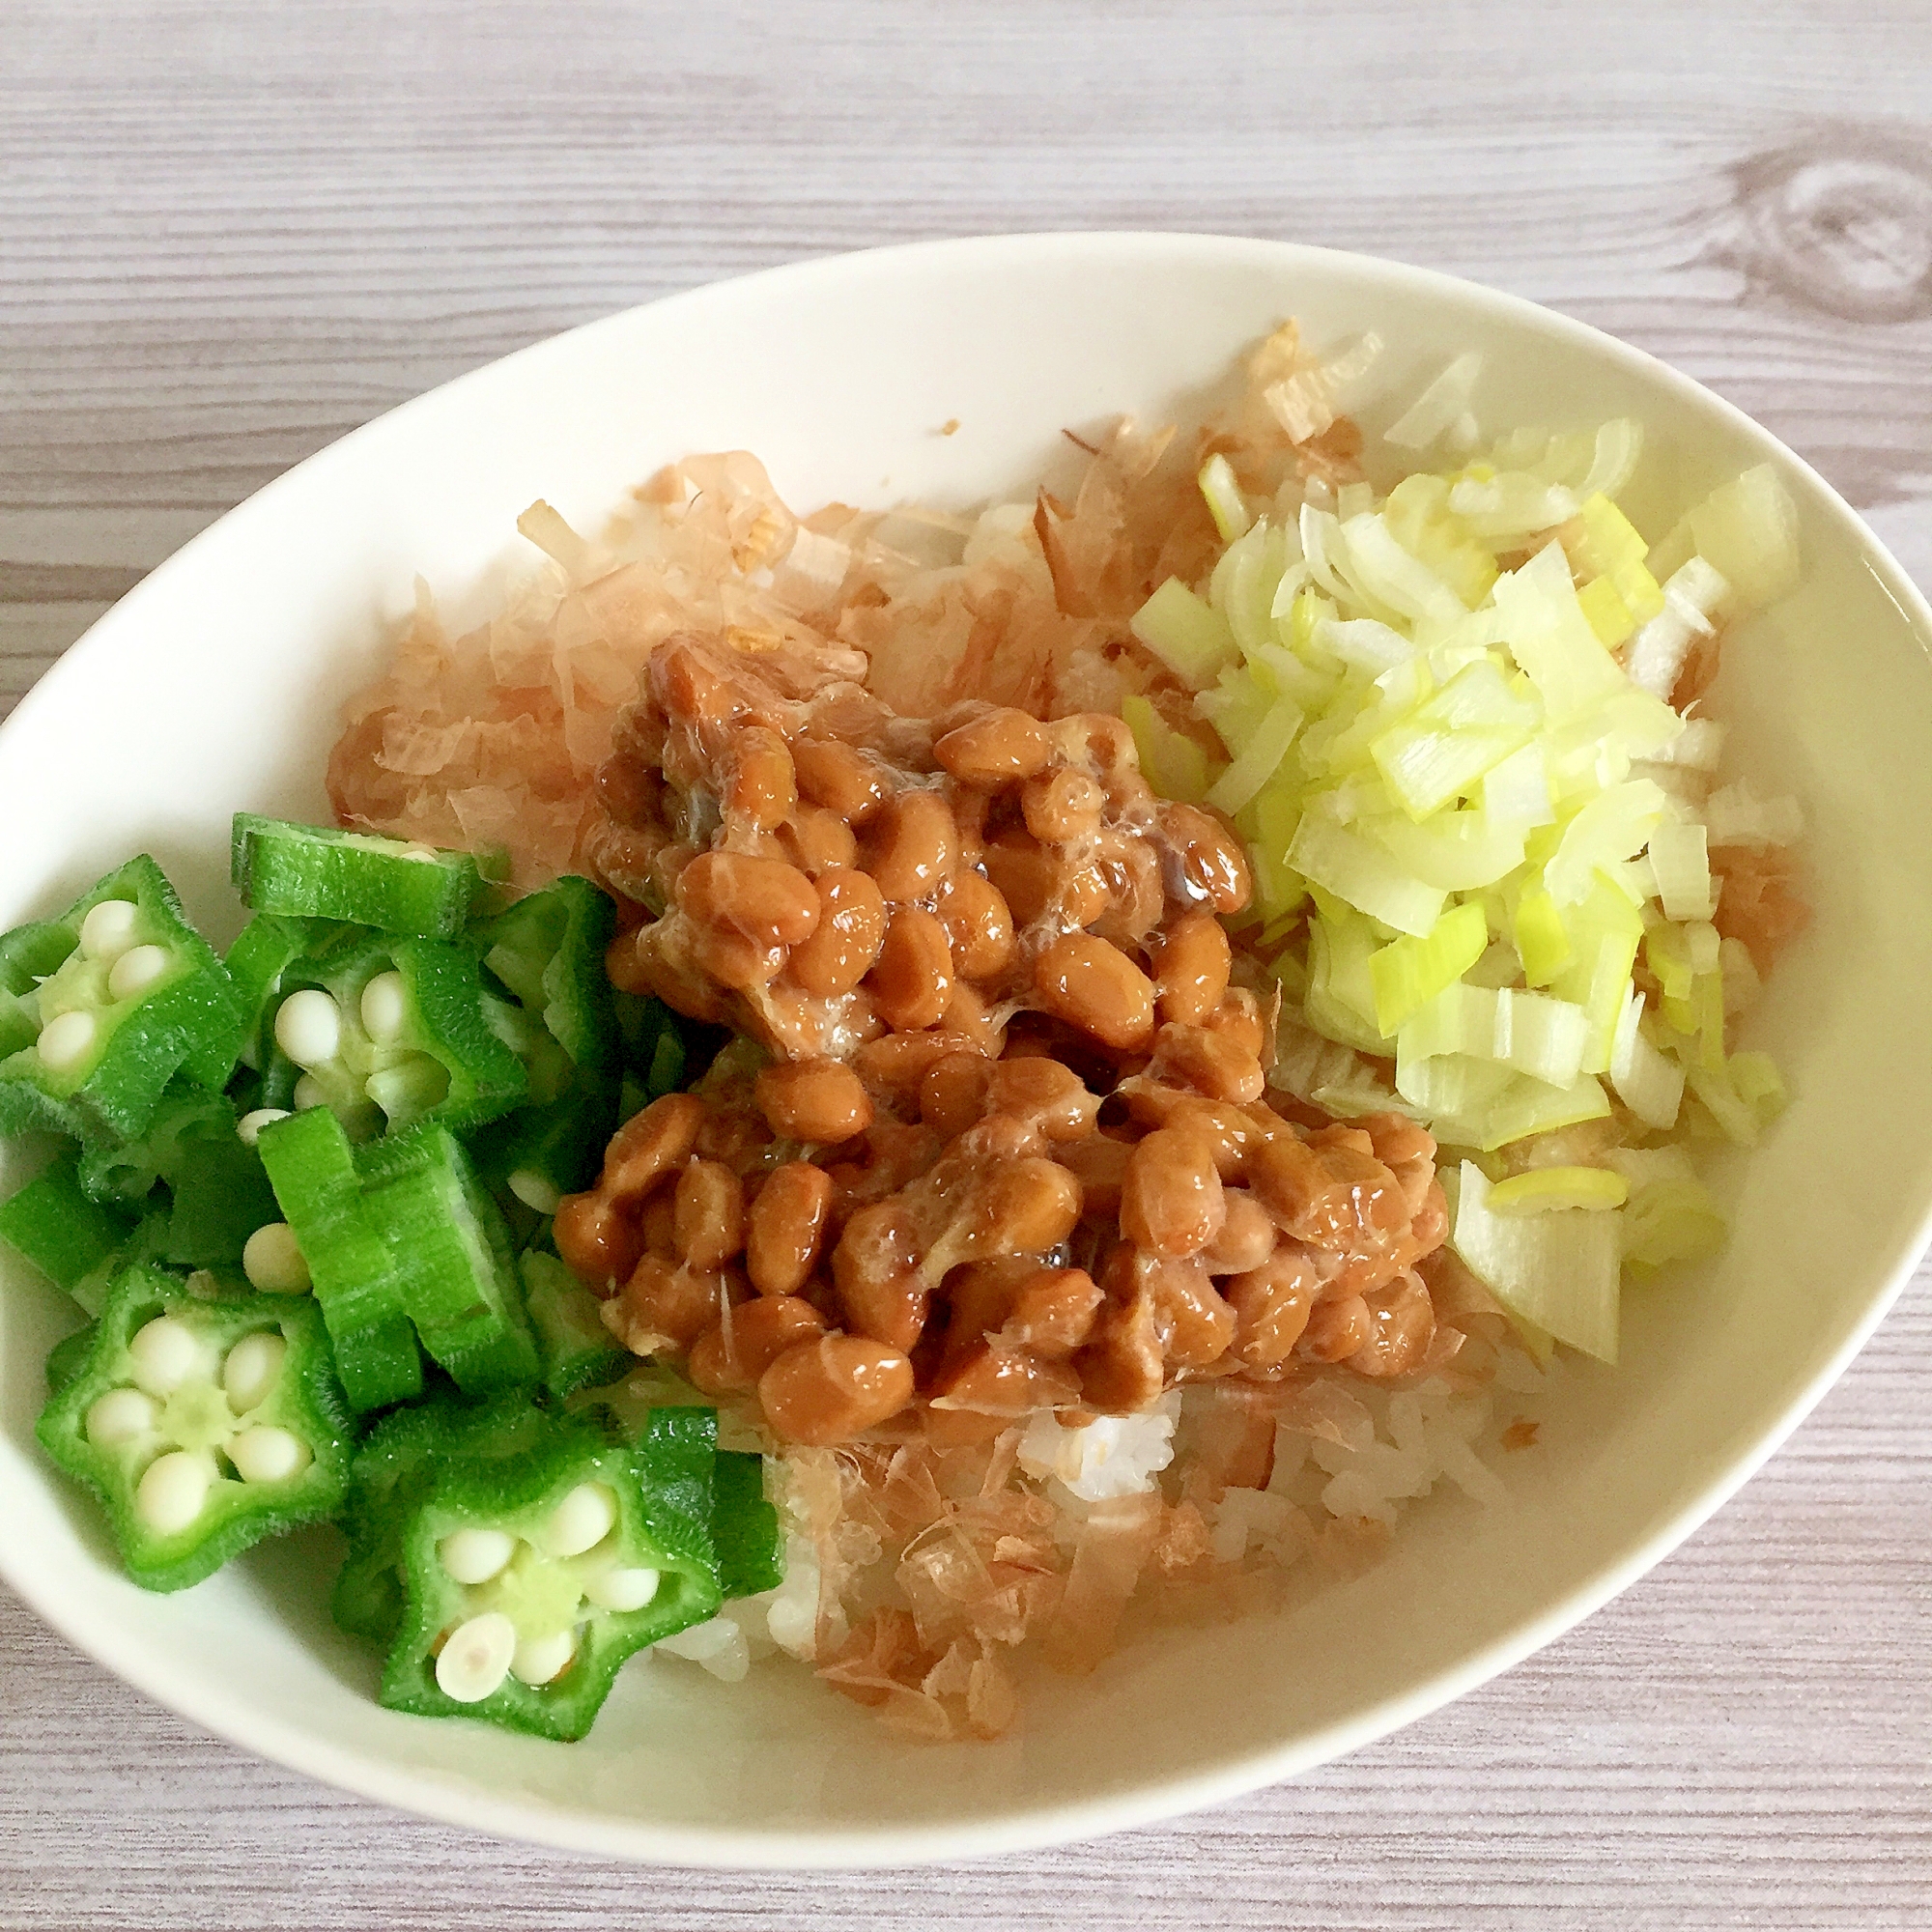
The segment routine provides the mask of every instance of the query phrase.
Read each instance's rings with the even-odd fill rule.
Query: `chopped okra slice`
[[[622,1662],[638,1650],[711,1618],[722,1600],[706,1518],[692,1511],[678,1481],[666,1483],[646,1449],[612,1441],[586,1423],[557,1420],[538,1446],[520,1459],[478,1462],[449,1458],[405,1528],[401,1546],[405,1607],[383,1680],[384,1704],[422,1715],[473,1715],[515,1729],[568,1741],[587,1732]]]
[[[260,1102],[269,1111],[298,1111],[326,1105],[356,1141],[428,1122],[462,1129],[490,1120],[519,1103],[528,1088],[525,1065],[494,1028],[475,953],[465,947],[425,939],[378,939],[292,960],[280,970],[270,1001]]]
[[[507,996],[489,1002],[491,1023],[526,1069],[526,1103],[476,1137],[475,1155],[493,1188],[541,1214],[553,1213],[562,1195],[589,1185],[617,1120],[621,1051],[614,1004],[603,958],[615,929],[614,904],[585,879],[568,875],[470,929],[470,942],[482,951],[485,968]]]
[[[472,855],[338,828],[307,826],[238,812],[233,822],[232,877],[245,903],[257,912],[355,923],[396,934],[449,939],[459,935],[483,880]]]
[[[602,1319],[600,1301],[556,1255],[531,1249],[518,1260],[530,1322],[536,1342],[544,1388],[558,1402],[580,1390],[609,1382],[634,1365],[636,1357],[617,1345]]]
[[[128,1267],[159,1264],[166,1261],[171,1216],[165,1211],[150,1211],[133,1227],[117,1248],[68,1288],[76,1305],[89,1317],[99,1317],[111,1287]],[[230,1286],[246,1286],[238,1282]]]
[[[512,1245],[500,1213],[455,1137],[440,1127],[425,1126],[367,1144],[356,1155],[367,1218],[388,1248],[403,1306],[414,1323],[423,1348],[467,1393],[484,1393],[536,1383],[540,1372]]]
[[[242,1549],[269,1536],[337,1515],[347,1494],[354,1433],[318,1310],[311,1300],[250,1294],[201,1299],[167,1271],[137,1265],[125,1269],[111,1289],[85,1359],[48,1403],[36,1431],[51,1458],[100,1496],[130,1577],[144,1588],[167,1592],[198,1582]]]
[[[0,1205],[0,1238],[60,1288],[71,1293],[88,1276],[117,1255],[134,1228],[133,1214],[97,1201],[83,1188],[77,1157],[71,1152],[59,1156],[36,1179]]]
[[[331,1608],[335,1623],[352,1634],[387,1646],[395,1636],[403,1613],[403,1545],[406,1528],[443,1468],[455,1463],[522,1459],[549,1436],[553,1419],[521,1393],[474,1403],[444,1392],[393,1412],[376,1424],[355,1456],[343,1525],[351,1548],[334,1590]]]
[[[778,1587],[784,1576],[782,1536],[776,1508],[765,1496],[763,1455],[720,1450],[714,1466],[712,1531],[719,1558],[722,1589],[725,1599],[756,1595]]]
[[[0,937],[0,1132],[50,1126],[87,1140],[122,1140],[145,1130],[177,1072],[206,1091],[220,1092],[236,1066],[243,1022],[231,980],[220,960],[186,922],[174,891],[152,858],[142,856],[118,868],[57,920],[19,928]]]
[[[367,944],[370,935],[361,927],[333,927],[323,922],[258,913],[231,945],[225,962],[244,1021],[240,1059],[242,1065],[259,1072],[267,1066],[273,1051],[272,1023],[280,999],[284,975],[298,960],[318,960],[336,949],[352,951]]]
[[[90,1322],[67,1336],[50,1350],[44,1366],[45,1380],[49,1396],[56,1395],[71,1381],[84,1366],[93,1349],[98,1327],[98,1322]]]
[[[538,1017],[575,1065],[603,1065],[614,1059],[617,1047],[616,1017],[604,958],[615,930],[615,906],[610,897],[584,878],[566,874],[545,890],[523,898],[505,912],[471,927],[470,940],[482,952],[485,964],[525,1009]]]
[[[299,1253],[335,1350],[338,1375],[357,1413],[413,1398],[422,1391],[422,1364],[415,1334],[404,1303],[394,1255],[366,1211],[361,1175],[341,1123],[327,1109],[316,1109],[272,1123],[260,1130],[256,1144],[296,1250]]]
[[[128,1207],[146,1206],[168,1214],[168,1235],[158,1253],[168,1262],[187,1267],[242,1267],[248,1242],[258,1231],[281,1218],[256,1146],[242,1130],[234,1102],[223,1094],[208,1094],[180,1080],[168,1092],[146,1131],[128,1142],[85,1150],[79,1161],[79,1184],[98,1201]]]
[[[261,1231],[258,1264],[280,1274],[283,1247],[292,1278],[298,1269],[311,1280],[336,1346],[341,1376],[358,1411],[407,1399],[421,1390],[418,1344],[468,1392],[533,1386],[540,1372],[509,1236],[495,1205],[456,1139],[440,1127],[422,1127],[353,1148],[339,1121],[327,1109],[313,1109],[264,1127],[257,1141],[287,1221],[285,1236]],[[250,1272],[259,1287],[279,1286],[268,1273]]]

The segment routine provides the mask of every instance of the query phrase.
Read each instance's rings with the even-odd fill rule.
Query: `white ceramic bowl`
[[[1692,1282],[1629,1297],[1625,1361],[1614,1373],[1578,1367],[1533,1454],[1511,1459],[1512,1503],[1487,1513],[1451,1496],[1416,1509],[1382,1566],[1283,1620],[1172,1634],[1117,1658],[1088,1683],[1051,1683],[1009,1742],[944,1748],[908,1746],[801,1672],[772,1667],[737,1689],[668,1662],[633,1667],[587,1742],[565,1747],[385,1713],[373,1702],[376,1662],[328,1625],[327,1534],[259,1549],[190,1593],[146,1597],[120,1577],[88,1503],[52,1473],[32,1438],[45,1347],[71,1320],[44,1284],[7,1278],[0,1313],[0,1572],[51,1622],[121,1677],[232,1741],[376,1799],[485,1830],[610,1854],[698,1864],[890,1863],[1013,1848],[1146,1821],[1284,1777],[1420,1716],[1550,1639],[1648,1568],[1737,1488],[1805,1412],[1875,1324],[1925,1242],[1932,1181],[1932,999],[1925,960],[1932,890],[1932,613],[1868,530],[1813,472],[1729,406],[1634,350],[1529,304],[1410,268],[1293,246],[1207,237],[1103,235],[975,240],[813,262],[665,300],[539,345],[397,410],[280,478],[157,569],[58,664],[0,732],[0,926],[53,909],[133,849],[154,851],[219,939],[238,923],[226,888],[226,824],[234,808],[325,814],[320,776],[337,701],[369,674],[419,572],[474,611],[519,550],[513,519],[539,493],[589,525],[659,463],[698,448],[753,448],[792,502],[976,501],[1027,484],[1067,425],[1193,409],[1243,346],[1292,312],[1319,346],[1373,326],[1389,345],[1384,374],[1398,395],[1469,346],[1487,353],[1478,406],[1488,426],[1640,416],[1652,487],[1697,488],[1769,457],[1799,503],[1806,565],[1803,588],[1729,651],[1719,701],[1750,771],[1805,800],[1817,925],[1781,966],[1751,1032],[1785,1066],[1796,1103],[1748,1166],[1732,1172],[1738,1230],[1724,1260]]]

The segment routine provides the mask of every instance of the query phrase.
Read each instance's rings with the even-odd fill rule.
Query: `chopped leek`
[[[1573,956],[1573,949],[1560,913],[1548,890],[1538,885],[1523,892],[1519,899],[1512,922],[1512,936],[1522,966],[1526,983],[1533,988],[1547,986]]]
[[[1549,722],[1558,725],[1571,722],[1618,691],[1626,681],[1621,667],[1599,640],[1579,604],[1561,548],[1551,543],[1515,572],[1498,579],[1492,593],[1502,618],[1504,640],[1541,696]]]
[[[1608,1071],[1613,1090],[1629,1110],[1647,1126],[1667,1131],[1676,1124],[1685,1083],[1683,1068],[1641,1032],[1644,995],[1633,988],[1619,1016]]]
[[[1468,423],[1473,440],[1473,419],[1468,413],[1470,400],[1483,364],[1480,355],[1470,351],[1455,358],[1424,388],[1411,405],[1384,433],[1384,441],[1398,447],[1420,451]]]
[[[1419,1009],[1459,980],[1480,959],[1488,946],[1488,924],[1480,905],[1467,903],[1446,910],[1427,937],[1402,936],[1375,952],[1369,961],[1377,1023],[1382,1035],[1392,1037]]]
[[[1217,452],[1208,458],[1199,473],[1198,485],[1224,543],[1230,543],[1246,532],[1254,520],[1234,472],[1225,455]]]
[[[1761,1124],[1767,1124],[1785,1109],[1789,1099],[1781,1074],[1771,1057],[1759,1052],[1739,1052],[1731,1057],[1728,1066],[1733,1091],[1756,1113]]]
[[[1608,787],[1588,800],[1564,825],[1557,849],[1546,867],[1545,884],[1558,906],[1575,905],[1589,895],[1597,872],[1642,850],[1662,818],[1665,801],[1659,787],[1647,781],[1634,780]]]
[[[1601,1210],[1621,1208],[1629,1197],[1629,1184],[1623,1176],[1609,1169],[1578,1165],[1534,1169],[1508,1178],[1492,1185],[1488,1202],[1489,1210],[1497,1214],[1525,1214],[1567,1208]]]
[[[1389,1042],[1377,1022],[1373,959],[1377,941],[1366,920],[1345,914],[1341,918],[1319,917],[1311,922],[1305,1016],[1310,1026],[1332,1040],[1372,1054],[1386,1055]]]
[[[1273,1086],[1342,1117],[1396,1109],[1479,1158],[1523,1143],[1523,1174],[1472,1193],[1457,1226],[1528,1335],[1613,1352],[1618,1226],[1628,1223],[1633,1267],[1708,1250],[1722,1230],[1681,1149],[1700,1138],[1752,1142],[1785,1100],[1776,1066],[1728,1038],[1759,986],[1748,952],[1715,929],[1724,848],[1787,845],[1804,825],[1797,804],[1717,781],[1723,727],[1670,705],[1698,640],[1795,582],[1797,512],[1768,465],[1711,492],[1653,549],[1619,501],[1643,454],[1636,422],[1512,430],[1475,458],[1471,355],[1446,369],[1387,432],[1389,448],[1454,451],[1381,494],[1363,478],[1289,483],[1270,503],[1247,497],[1227,459],[1210,455],[1197,480],[1224,543],[1206,581],[1163,582],[1132,620],[1135,635],[1189,692],[1202,737],[1177,729],[1142,696],[1122,707],[1156,790],[1226,811],[1249,844],[1260,929],[1281,995]],[[1342,363],[1277,383],[1268,404],[1302,438],[1332,420]],[[1655,1135],[1671,1144],[1640,1151],[1617,1143]]]
[[[1668,699],[1695,638],[1712,633],[1711,614],[1729,593],[1727,581],[1700,556],[1690,555],[1663,584],[1664,609],[1645,624],[1629,644],[1624,664],[1631,683],[1658,697]]]
[[[1475,1144],[1486,1152],[1536,1135],[1554,1132],[1611,1115],[1610,1104],[1599,1081],[1586,1073],[1567,1088],[1556,1088],[1527,1075],[1515,1079],[1484,1117],[1482,1134]]]
[[[1143,604],[1130,622],[1134,636],[1174,672],[1187,689],[1199,691],[1213,683],[1220,671],[1234,662],[1237,651],[1227,619],[1178,580],[1171,577]]]
[[[1455,1251],[1511,1315],[1599,1359],[1613,1364],[1617,1358],[1621,1250],[1619,1214],[1570,1208],[1532,1214],[1497,1213],[1491,1206],[1492,1185],[1479,1167],[1465,1160],[1460,1169],[1451,1237]]]
[[[1682,1148],[1616,1151],[1609,1156],[1628,1181],[1631,1196],[1623,1213],[1625,1264],[1645,1275],[1674,1262],[1709,1260],[1721,1250],[1727,1232],[1725,1222]]]
[[[1673,568],[1692,552],[1719,573],[1747,606],[1761,609],[1786,595],[1797,583],[1800,566],[1797,511],[1787,490],[1772,465],[1759,465],[1719,487],[1688,513],[1660,548],[1660,557]]]
[[[1133,733],[1142,769],[1153,789],[1165,798],[1199,804],[1207,797],[1211,781],[1208,756],[1200,745],[1165,723],[1145,696],[1129,696],[1122,702],[1122,715]]]
[[[1705,817],[1711,845],[1781,846],[1791,844],[1804,835],[1804,816],[1796,801],[1787,795],[1760,801],[1743,781],[1715,790],[1707,803]]]
[[[1649,854],[1659,900],[1667,920],[1709,920],[1712,908],[1706,827],[1699,824],[1665,819],[1655,827],[1649,841]]]
[[[1441,915],[1447,895],[1405,870],[1384,849],[1344,826],[1312,814],[1303,816],[1289,853],[1289,864],[1303,876],[1362,912],[1400,932],[1426,937]]]
[[[1303,713],[1293,699],[1285,696],[1274,701],[1234,759],[1206,794],[1208,804],[1232,814],[1247,804],[1277,772],[1303,722]]]
[[[1577,1006],[1540,993],[1508,989],[1492,990],[1461,981],[1448,986],[1415,1012],[1397,1036],[1399,1064],[1451,1053],[1499,1063],[1555,1088],[1569,1088],[1577,1078],[1589,1037],[1588,1016]]]

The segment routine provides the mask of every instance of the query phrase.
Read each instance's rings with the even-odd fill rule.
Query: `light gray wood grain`
[[[1932,26],[1922,0],[1708,0],[1708,5],[1378,1],[1296,11],[1219,0],[668,6],[440,0],[385,6],[14,0],[0,37],[0,712],[110,600],[217,513],[334,436],[437,381],[555,329],[679,287],[814,252],[930,235],[1042,226],[1136,225],[1242,231],[1372,250],[1468,274],[1577,314],[1669,359],[1769,423],[1866,511],[1922,582],[1932,581]],[[939,1873],[800,1879],[639,1873],[487,1842],[388,1814],[242,1756],[145,1703],[0,1598],[0,1927],[475,1927],[1039,1924],[1362,1928],[1912,1927],[1932,1923],[1932,1278],[1922,1273],[1870,1348],[1769,1470],[1682,1551],[1587,1625],[1498,1683],[1344,1763],[1170,1829]]]

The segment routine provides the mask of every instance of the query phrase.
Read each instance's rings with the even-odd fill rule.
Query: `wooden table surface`
[[[1430,0],[1286,9],[1231,0],[817,0],[682,6],[439,0],[388,7],[208,0],[11,0],[0,18],[0,710],[145,569],[290,464],[408,395],[555,329],[692,284],[812,253],[941,234],[1087,225],[1211,229],[1331,243],[1443,268],[1553,304],[1655,352],[1736,401],[1810,458],[1932,585],[1932,12],[1923,0]],[[1683,1550],[1577,1632],[1489,1688],[1348,1761],[1167,1829],[939,1872],[794,1878],[639,1872],[496,1843],[388,1813],[249,1758],[147,1704],[0,1596],[0,1926],[470,1927],[856,1925],[1573,1928],[1932,1926],[1931,1277],[1921,1272],[1874,1342],[1772,1466]]]

